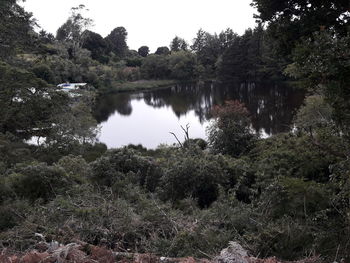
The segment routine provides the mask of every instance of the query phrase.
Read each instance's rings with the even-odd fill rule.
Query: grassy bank
[[[106,92],[117,92],[136,91],[140,91],[154,89],[173,85],[179,83],[179,81],[173,80],[139,80],[137,81],[120,83],[116,83],[112,86],[114,87]]]

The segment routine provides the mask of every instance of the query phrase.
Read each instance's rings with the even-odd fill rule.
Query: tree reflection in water
[[[133,116],[132,101],[141,101],[150,107],[160,110],[171,107],[173,113],[179,118],[187,114],[188,112],[193,111],[201,124],[207,122],[211,117],[210,113],[213,105],[221,105],[227,100],[238,100],[246,105],[251,115],[252,121],[252,126],[255,131],[270,135],[289,130],[295,112],[302,103],[304,96],[304,92],[282,83],[275,84],[267,83],[219,84],[207,83],[202,85],[194,84],[177,85],[169,88],[137,93],[127,93],[109,94],[98,99],[95,111],[95,117],[99,123],[107,122],[111,115],[118,114],[130,118]],[[152,118],[152,116],[143,116],[146,118]]]

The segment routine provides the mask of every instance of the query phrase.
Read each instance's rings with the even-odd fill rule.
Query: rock
[[[48,245],[48,252],[51,252],[57,250],[60,246],[60,244],[56,241],[51,241]]]
[[[49,247],[48,243],[44,242],[40,242],[38,243],[33,247],[39,252],[44,252],[48,250],[49,248]]]
[[[216,263],[250,263],[250,262],[247,250],[244,249],[241,245],[236,242],[230,242],[228,247],[224,249],[220,252],[220,255],[214,258],[213,262]]]

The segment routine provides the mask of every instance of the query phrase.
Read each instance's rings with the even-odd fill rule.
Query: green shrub
[[[41,64],[36,66],[33,69],[34,74],[39,78],[43,79],[44,80],[48,83],[50,83],[54,84],[55,80],[55,77],[53,72],[47,65]]]
[[[9,200],[4,202],[0,206],[0,233],[20,224],[25,220],[26,216],[28,213],[32,208],[32,206],[28,204],[28,202],[20,200]],[[0,238],[0,243],[1,241],[1,236]]]
[[[121,148],[123,149],[109,150],[103,156],[91,164],[92,174],[92,180],[99,185],[111,186],[115,184],[123,184],[128,182],[132,182],[144,187],[150,191],[154,191],[158,184],[159,179],[161,176],[161,171],[153,159],[145,157],[133,150],[128,148]]]
[[[277,221],[265,221],[258,227],[256,232],[252,232],[245,235],[246,240],[251,244],[254,251],[259,252],[261,257],[267,257],[273,255],[279,258],[287,260],[295,259],[309,255],[314,252],[313,248],[314,236],[313,229],[304,222],[289,217],[285,217]]]
[[[183,149],[173,151],[164,165],[164,175],[161,180],[159,191],[164,200],[171,200],[174,204],[176,201],[191,197],[197,199],[200,207],[204,207],[208,206],[217,199],[219,192],[219,185],[227,184],[228,180],[228,176],[226,172],[228,165],[224,157],[211,155],[200,151],[196,152],[190,148],[189,150]]]
[[[0,231],[4,231],[5,230],[13,227],[16,225],[14,215],[12,211],[7,207],[0,207],[0,215],[1,213],[0,220]]]
[[[337,158],[319,149],[316,145],[312,144],[307,136],[296,136],[292,134],[280,134],[267,139],[259,141],[250,153],[250,157],[256,166],[255,168],[258,174],[257,179],[258,183],[263,187],[269,184],[270,181],[279,176],[284,176],[298,178],[303,178],[307,180],[311,180],[322,183],[329,181],[329,174],[330,176],[329,166],[337,160]]]
[[[58,166],[62,167],[69,176],[78,182],[85,182],[88,178],[90,175],[90,168],[88,164],[85,160],[85,159],[80,156],[69,155],[61,158],[57,163]]]
[[[248,111],[243,104],[238,101],[226,101],[224,106],[215,106],[212,111],[215,118],[216,118],[208,128],[207,132],[208,136],[209,146],[213,153],[219,153],[228,154],[235,157],[238,157],[243,154],[248,152],[254,144],[256,137],[252,132],[250,127],[251,123]]]
[[[55,166],[49,166],[44,163],[34,163],[30,165],[19,165],[15,168],[14,172],[10,174],[7,178],[10,188],[15,192],[18,197],[29,199],[33,201],[40,198],[46,201],[62,193],[71,186],[71,181],[62,168]]]

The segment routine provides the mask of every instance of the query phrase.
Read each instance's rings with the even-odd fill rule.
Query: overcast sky
[[[179,0],[175,1],[165,0],[60,0],[56,1],[50,0],[27,0],[24,4],[26,10],[32,12],[41,27],[47,31],[55,34],[58,27],[66,21],[70,12],[70,8],[83,3],[89,10],[85,15],[94,20],[94,25],[91,30],[102,35],[104,38],[114,28],[120,26],[124,26],[128,33],[128,45],[130,49],[137,49],[143,45],[148,45],[153,52],[159,46],[168,46],[175,35],[183,38],[191,44],[193,39],[200,28],[210,33],[219,32],[229,27],[239,34],[244,33],[244,30],[255,25],[255,21],[253,17],[254,9],[249,5],[251,0]]]

